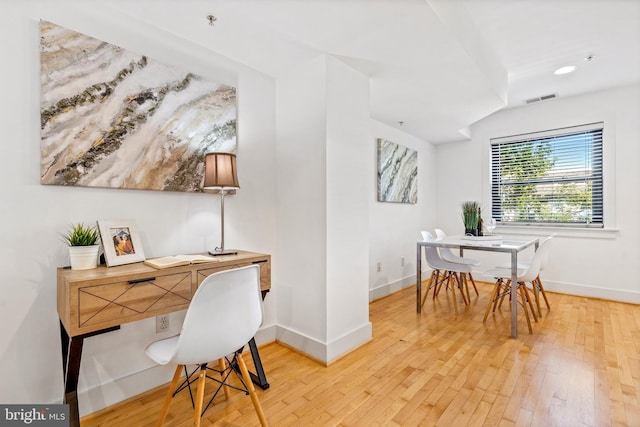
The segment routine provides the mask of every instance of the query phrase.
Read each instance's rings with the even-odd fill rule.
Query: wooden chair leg
[[[523,287],[519,287],[522,301],[523,308],[527,322],[528,328],[530,334],[533,334],[532,326],[531,323],[527,307],[527,303],[524,292],[523,291]]]
[[[533,298],[534,298],[536,302],[536,306],[538,309],[538,318],[539,320],[542,316],[542,312],[540,309],[540,298],[538,290],[538,286],[536,284],[536,279],[532,279],[534,280],[531,283],[531,292],[533,292]],[[531,311],[533,311],[533,308],[531,308]]]
[[[464,282],[464,286],[466,290],[467,295],[467,299],[470,305],[470,294],[469,290],[467,274],[465,273],[460,273],[460,277],[463,282]]]
[[[452,286],[451,286],[453,302],[455,311],[457,312],[458,310],[456,297],[455,292],[455,284]],[[451,280],[451,275],[454,274],[455,276],[455,273],[453,273],[449,272],[448,275],[449,273],[448,284]],[[464,293],[463,295],[463,300],[464,298]]]
[[[531,283],[533,286],[533,297],[535,298],[536,302],[536,306],[538,309],[538,319],[542,317],[542,311],[540,307],[540,290],[539,290],[535,280]]]
[[[479,292],[478,291],[473,277],[471,273],[468,273],[469,279],[470,279],[474,289],[477,296],[479,296]]]
[[[444,272],[446,273],[442,273],[442,278],[438,283],[436,290],[435,296],[434,297],[438,295],[443,284],[445,284],[445,291],[449,288],[449,284],[451,281],[451,273],[449,272]],[[446,280],[446,285],[445,283]]]
[[[262,427],[267,427],[268,425],[264,413],[262,409],[252,381],[241,353],[239,353],[237,358],[239,367],[244,381],[246,385],[248,390]]]
[[[469,305],[470,303],[470,296],[466,279],[466,277],[465,273],[459,273],[458,276],[459,280],[459,284],[460,290],[463,296],[463,299],[465,303],[465,305]]]
[[[439,270],[436,270],[435,283],[435,285],[433,294],[433,298],[435,301],[435,298],[438,294],[443,281],[445,280],[446,276],[447,275],[442,274],[442,278],[440,277],[441,275]]]
[[[173,378],[171,382],[166,396],[165,401],[161,410],[161,415],[159,420],[157,424],[158,427],[162,426],[166,417],[169,407],[173,397],[173,394],[178,386],[178,382],[180,378],[182,370],[184,367],[184,365],[177,365]]]
[[[437,270],[432,270],[426,289],[423,296],[422,295],[421,307],[424,306],[430,290],[434,287],[434,295],[435,293],[435,286],[437,286]]]
[[[206,372],[206,364],[200,366],[198,377],[196,397],[195,405],[193,427],[200,427],[204,395],[205,388]]]
[[[531,315],[532,315],[535,322],[537,322],[537,317],[535,313],[535,311],[532,300],[531,299],[525,282],[519,282],[519,286],[522,288],[526,298],[526,300],[528,304],[531,311]]]
[[[485,313],[483,320],[483,323],[486,322],[489,312],[492,306],[494,306],[494,311],[495,309],[495,301],[499,292],[501,288],[499,282],[500,284],[500,280],[498,280],[495,285],[486,308]]]
[[[423,307],[428,296],[428,289],[427,292],[426,291],[422,297],[421,306],[422,307]]]
[[[432,270],[426,290],[424,293],[423,298],[422,296],[421,306],[424,306],[426,299],[431,288],[434,288],[434,297],[435,295],[435,286],[437,286],[437,270]]]
[[[465,305],[468,305],[469,303],[466,298],[465,294],[464,285],[463,281],[462,276],[463,273],[457,274],[459,273],[451,273],[454,277],[454,284],[452,287],[452,289],[457,286],[458,290],[459,290]]]
[[[496,294],[492,302],[493,308],[492,312],[495,312],[499,305],[498,303],[502,304],[501,303],[504,296],[500,296],[501,292],[505,292],[505,285],[502,279],[500,278],[499,278],[496,283],[497,288],[496,290]]]
[[[221,381],[222,379],[223,381],[226,368],[226,364],[224,356],[223,358],[218,359],[218,366],[220,371]],[[224,386],[223,385],[224,394],[227,401],[230,397],[230,392],[228,387]]]
[[[550,310],[550,305],[546,296],[546,294],[540,278],[539,275],[536,279],[536,284],[542,295],[548,310]]]
[[[501,309],[502,304],[506,295],[508,294],[509,296],[509,300],[511,299],[511,295],[510,292],[506,292],[506,290],[508,290],[511,284],[511,279],[508,279],[504,285],[505,292],[503,296],[501,297],[499,302],[498,307],[499,308]]]
[[[437,270],[432,270],[429,280],[428,285],[427,283],[425,295],[427,295],[431,289],[433,286],[434,288],[434,277],[436,273]]]
[[[440,279],[440,270],[436,270],[435,272],[433,290],[433,299],[435,300],[438,293],[439,289],[442,284],[442,280],[444,280],[444,278]]]

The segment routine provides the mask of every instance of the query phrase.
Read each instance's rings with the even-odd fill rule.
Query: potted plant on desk
[[[471,235],[475,236],[477,235],[479,215],[479,203],[474,201],[465,201],[462,205],[462,213],[463,221],[465,229],[465,235]]]
[[[64,242],[69,246],[69,250],[71,269],[76,270],[82,270],[96,268],[98,259],[99,244],[98,243],[99,233],[96,227],[87,226],[81,223],[71,224],[67,233],[62,235]]]

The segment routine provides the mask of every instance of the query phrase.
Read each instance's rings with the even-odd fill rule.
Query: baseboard
[[[588,297],[627,303],[640,304],[640,292],[626,290],[605,288],[593,286],[553,281],[543,278],[542,279],[546,291],[578,296]],[[494,278],[482,275],[478,273],[474,273],[474,279],[491,283],[495,282]]]
[[[416,283],[416,275],[412,275],[402,279],[373,288],[369,290],[369,300],[370,302],[387,296],[408,287],[414,286]],[[431,270],[426,270],[422,275],[423,280],[429,277]]]
[[[615,289],[586,285],[554,281],[543,278],[543,282],[546,290],[553,292],[608,300],[636,304],[640,304],[640,292],[620,289]],[[417,276],[413,275],[369,290],[369,300],[372,301],[379,299],[411,286],[415,286]],[[474,280],[492,283],[496,282],[494,277],[484,276],[479,272],[473,272]],[[428,270],[422,273],[423,280],[428,279],[431,270]]]
[[[610,289],[598,287],[550,281],[542,279],[546,291],[594,298],[636,304],[640,304],[640,292],[617,289]]]
[[[124,377],[105,382],[93,388],[82,390],[78,390],[79,414],[81,418],[85,416],[140,394],[149,390],[168,383],[171,379],[175,370],[175,365],[156,365],[149,368],[131,374]]]
[[[365,324],[353,330],[334,340],[327,345],[327,355],[326,362],[330,363],[344,354],[368,341],[372,338],[372,326],[371,322],[366,322]]]
[[[361,326],[328,343],[323,342],[297,331],[281,326],[277,326],[276,341],[277,341],[295,349],[299,352],[320,363],[327,365],[340,356],[372,338],[372,324],[368,322]]]
[[[275,324],[265,327],[264,326],[259,329],[254,338],[258,346],[266,344],[272,342],[276,341],[277,326]]]

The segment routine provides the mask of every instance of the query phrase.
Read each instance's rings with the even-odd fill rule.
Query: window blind
[[[603,160],[602,156],[603,122],[522,135],[491,139],[492,217],[502,224],[534,224],[603,227]]]

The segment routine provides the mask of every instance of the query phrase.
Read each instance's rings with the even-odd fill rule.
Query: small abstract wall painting
[[[212,151],[236,152],[236,87],[209,81],[194,74],[161,64],[147,57],[45,21],[41,21],[41,184],[196,192],[200,190],[204,169],[204,153]]]
[[[377,139],[378,155],[377,181],[378,191],[378,201],[417,204],[417,186],[418,166],[417,151],[397,144],[384,139]]]

